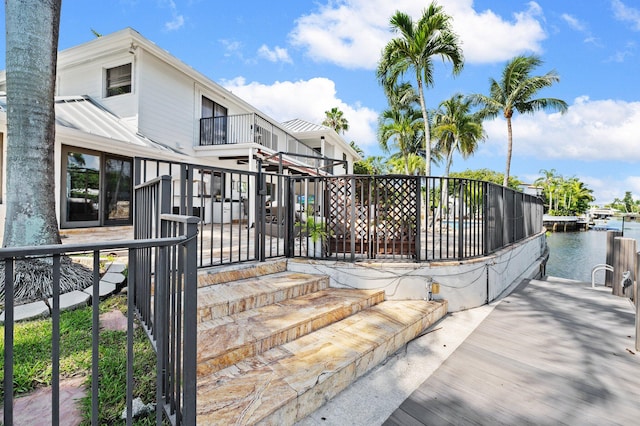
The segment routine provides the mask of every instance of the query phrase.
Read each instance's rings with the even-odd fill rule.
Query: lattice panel
[[[412,179],[393,177],[374,178],[364,178],[353,179],[337,178],[329,180],[327,187],[330,200],[329,205],[329,227],[337,247],[345,247],[350,244],[353,230],[359,251],[366,251],[368,242],[387,242],[400,241],[407,242],[415,240],[416,234],[416,224],[418,216],[418,202],[419,192],[417,179]]]
[[[369,212],[369,203],[367,199],[363,200],[362,194],[356,194],[356,189],[353,184],[356,183],[356,187],[364,185],[361,179],[355,179],[335,178],[328,181],[327,189],[329,194],[329,229],[331,230],[332,236],[338,243],[343,242],[349,242],[351,238],[351,232],[354,231],[356,241],[360,243],[368,239],[370,232],[368,210]]]
[[[411,239],[415,238],[416,230],[416,220],[418,216],[417,200],[419,195],[417,185],[417,180],[413,179],[385,178],[378,178],[376,188],[376,213],[375,217],[378,236],[386,238],[396,238]]]

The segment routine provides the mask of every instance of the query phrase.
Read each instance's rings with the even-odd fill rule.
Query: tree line
[[[534,184],[541,189],[545,206],[545,210],[548,214],[557,216],[562,215],[578,215],[586,212],[589,208],[590,203],[594,201],[591,189],[587,188],[585,184],[575,177],[566,178],[557,173],[555,169],[547,170],[542,169],[540,172],[542,176],[537,179]]]

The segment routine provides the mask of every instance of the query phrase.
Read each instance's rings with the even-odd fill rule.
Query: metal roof
[[[137,132],[131,125],[106,109],[88,96],[68,96],[55,98],[55,119],[56,125],[80,131],[95,136],[116,140],[138,146],[169,152],[178,152],[172,148],[154,141]],[[0,110],[6,113],[6,96],[1,96],[0,101]]]
[[[281,124],[287,128],[287,129],[293,132],[305,132],[326,131],[331,129],[325,126],[312,123],[299,119],[294,119],[292,120],[286,121]]]

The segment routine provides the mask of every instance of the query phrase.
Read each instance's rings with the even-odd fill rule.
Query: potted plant
[[[308,215],[303,223],[300,224],[300,227],[303,232],[303,235],[306,234],[307,242],[307,253],[308,257],[323,257],[323,249],[325,241],[329,236],[329,232],[323,220],[314,216],[310,216]]]

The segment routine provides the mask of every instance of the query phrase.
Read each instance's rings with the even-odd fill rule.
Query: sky
[[[378,115],[389,105],[374,75],[382,49],[393,36],[388,20],[398,9],[417,19],[430,2],[425,0],[255,0],[233,1],[192,0],[63,0],[59,40],[61,50],[92,40],[94,33],[107,34],[129,27],[280,122],[297,118],[320,124],[327,110],[337,106],[349,121],[349,131],[342,135],[347,142],[354,141],[368,155],[382,155],[376,136]],[[454,94],[488,93],[490,78],[498,80],[506,63],[518,54],[538,54],[544,63],[533,72],[539,76],[555,69],[561,81],[537,95],[562,99],[570,106],[565,114],[549,111],[514,116],[512,175],[529,184],[542,175],[541,170],[552,170],[566,178],[577,177],[591,189],[600,206],[631,191],[635,199],[640,199],[640,0],[438,0],[438,4],[453,18],[453,27],[461,41],[465,59],[464,70],[453,77],[450,64],[435,59],[434,84],[425,91],[427,108],[434,108]],[[452,171],[485,168],[504,173],[506,161],[507,131],[505,120],[500,117],[484,123],[487,138],[470,159],[454,158]],[[0,42],[5,43],[4,18],[0,23]],[[432,175],[442,174],[443,166],[432,166]],[[5,50],[0,50],[0,67],[4,70]],[[4,17],[4,1],[0,5]]]

